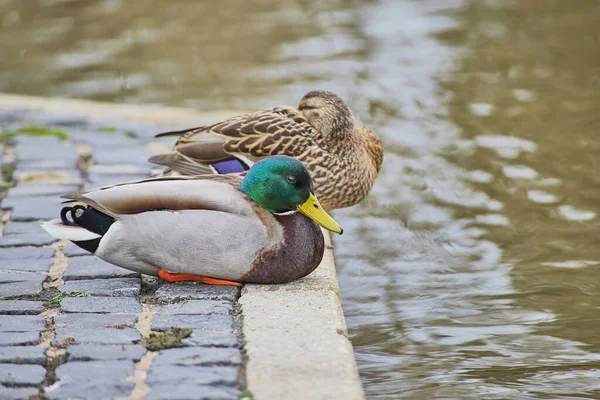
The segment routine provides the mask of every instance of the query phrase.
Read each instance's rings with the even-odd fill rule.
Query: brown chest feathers
[[[281,242],[273,247],[261,251],[256,258],[251,268],[239,281],[246,283],[286,283],[303,277],[315,270],[322,260],[324,249],[324,239],[321,231],[317,224],[299,213],[291,215],[274,217],[283,229]]]

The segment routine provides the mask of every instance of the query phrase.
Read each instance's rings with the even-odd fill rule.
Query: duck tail
[[[61,211],[61,218],[52,220],[42,224],[42,228],[52,236],[58,239],[64,239],[69,240],[78,246],[92,253],[97,249],[101,239],[115,221],[113,217],[107,215],[89,206],[86,207],[79,205],[64,207]]]

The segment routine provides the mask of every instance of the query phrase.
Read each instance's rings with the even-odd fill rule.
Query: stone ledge
[[[246,366],[248,390],[258,399],[324,399],[365,399],[355,360],[352,346],[347,337],[347,329],[339,298],[334,258],[331,249],[326,251],[320,266],[310,275],[300,280],[282,285],[244,285],[240,299],[244,321],[243,325],[248,361]],[[331,244],[330,236],[325,233],[326,243]]]

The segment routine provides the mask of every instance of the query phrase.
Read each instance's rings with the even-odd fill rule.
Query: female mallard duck
[[[311,173],[315,187],[315,193],[326,210],[351,206],[363,200],[371,190],[383,160],[383,146],[377,136],[369,129],[355,124],[354,116],[345,103],[333,93],[324,91],[311,91],[303,97],[297,109],[289,107],[277,107],[230,118],[212,125],[178,131],[162,133],[156,136],[182,135],[176,142],[173,153],[151,157],[150,162],[167,166],[173,170],[185,175],[213,173],[221,174],[245,171],[257,160],[274,155],[289,155],[303,162]]]
[[[314,194],[312,182],[308,170],[298,161],[288,156],[276,156],[257,162],[243,178],[238,175],[181,176],[153,178],[106,187],[82,194],[68,194],[61,197],[86,204],[62,208],[61,218],[43,224],[44,229],[56,238],[70,240],[104,260],[124,268],[159,277],[168,281],[194,280],[211,284],[237,285],[241,283],[283,283],[298,279],[312,272],[322,260],[325,239],[315,221],[326,229],[342,234],[341,228],[322,208]]]

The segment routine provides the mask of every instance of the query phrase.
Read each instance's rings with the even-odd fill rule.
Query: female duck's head
[[[265,158],[253,165],[246,175],[239,188],[244,193],[263,208],[272,213],[282,215],[298,211],[310,218],[326,229],[341,234],[342,230],[334,219],[324,211],[314,194],[312,180],[306,167],[299,161],[291,157],[282,155]]]
[[[298,108],[309,123],[314,127],[326,138],[340,138],[353,133],[355,125],[355,120],[353,114],[344,101],[332,92],[318,90],[307,93],[300,101]]]

